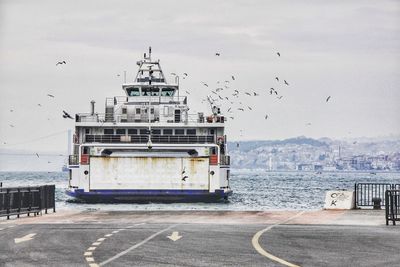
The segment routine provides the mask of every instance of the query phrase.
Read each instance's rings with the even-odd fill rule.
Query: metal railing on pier
[[[385,193],[385,207],[386,221],[386,225],[389,225],[389,221],[392,221],[393,225],[396,225],[396,221],[400,221],[400,190],[387,190]]]
[[[26,214],[30,217],[30,214],[38,215],[40,213],[44,210],[46,214],[49,209],[53,209],[53,212],[55,212],[55,185],[43,185],[45,186],[24,187],[20,187],[6,188],[0,187],[0,217],[8,216],[7,217],[8,220],[12,215],[16,215],[18,217],[22,214]]]
[[[355,183],[355,207],[372,207],[377,205],[376,202],[380,202],[378,206],[385,206],[385,191],[395,189],[400,189],[400,184],[380,183]]]

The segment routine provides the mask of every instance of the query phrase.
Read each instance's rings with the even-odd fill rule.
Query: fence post
[[[386,221],[386,225],[389,225],[389,192],[387,189],[385,192],[385,209]]]
[[[354,186],[355,195],[354,200],[354,208],[357,209],[357,183],[355,183]]]
[[[21,192],[19,187],[17,190],[17,196],[18,202],[17,200],[18,206],[18,211],[17,218],[21,217],[20,216],[21,208]]]
[[[6,198],[7,202],[6,200],[7,206],[7,220],[10,219],[10,214],[9,216],[10,212],[10,195],[9,190],[11,189],[7,189],[6,192]]]

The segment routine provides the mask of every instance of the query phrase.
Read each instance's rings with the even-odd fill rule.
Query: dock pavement
[[[197,266],[364,266],[400,266],[400,226],[386,226],[384,210],[326,210],[304,211],[99,211],[59,211],[41,216],[5,219],[0,217],[0,266]]]

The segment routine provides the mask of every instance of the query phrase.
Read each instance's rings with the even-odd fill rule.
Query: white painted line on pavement
[[[94,252],[88,251],[87,250],[84,254],[84,256],[92,256],[92,253]]]
[[[105,234],[107,235],[103,235],[106,237],[110,237],[114,234]]]
[[[258,253],[274,261],[289,267],[299,267],[299,266],[284,260],[271,254],[263,249],[259,243],[259,239],[262,235],[263,234],[268,231],[274,227],[279,225],[284,224],[297,217],[301,216],[305,211],[302,211],[291,217],[290,218],[279,223],[274,224],[258,232],[253,236],[252,240],[252,244]]]
[[[100,263],[99,266],[102,266],[107,264],[117,259],[131,251],[137,248],[146,243],[157,236],[164,232],[169,230],[174,227],[178,225],[176,224],[168,227],[150,236],[142,241],[131,247],[106,260]]]
[[[92,251],[96,249],[96,247],[90,247],[86,250],[91,251]]]
[[[32,240],[33,238],[36,234],[37,233],[32,233],[27,235],[26,235],[20,238],[15,238],[14,240],[16,244],[23,242]]]
[[[101,242],[105,240],[107,238],[100,238],[96,241],[99,242]]]

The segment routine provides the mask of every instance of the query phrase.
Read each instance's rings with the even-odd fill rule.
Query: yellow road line
[[[286,266],[293,267],[299,267],[299,265],[294,264],[275,256],[263,249],[259,243],[259,238],[267,231],[278,225],[287,223],[289,221],[297,217],[301,216],[304,212],[305,211],[302,211],[282,222],[271,225],[265,229],[261,230],[254,235],[252,239],[252,244],[258,253],[274,261]]]

